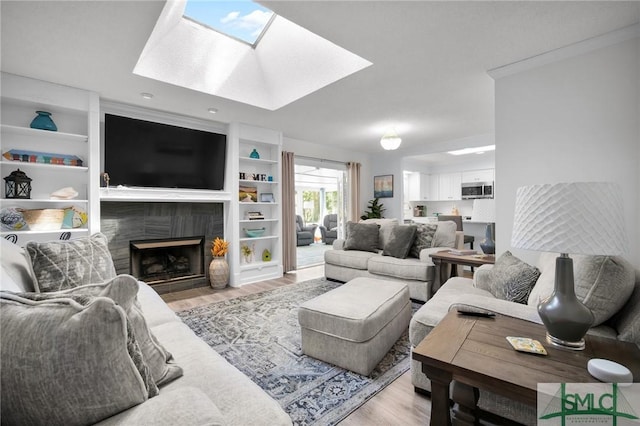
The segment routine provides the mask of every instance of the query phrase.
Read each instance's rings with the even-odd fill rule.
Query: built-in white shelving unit
[[[0,150],[2,154],[10,150],[22,150],[78,156],[83,162],[82,166],[24,162],[1,158],[0,163],[1,177],[6,177],[19,168],[32,179],[31,199],[5,199],[5,182],[0,180],[1,190],[0,208],[41,209],[59,209],[75,206],[87,212],[89,222],[81,228],[46,230],[1,230],[2,237],[23,246],[29,240],[44,241],[54,239],[70,239],[88,235],[99,230],[98,157],[91,147],[99,145],[99,96],[95,93],[5,73],[1,73],[2,93],[1,97],[2,119],[0,126]],[[50,111],[58,128],[56,132],[29,128],[38,110]],[[52,200],[49,194],[64,187],[73,187],[78,193],[78,198],[67,200]]]
[[[282,134],[279,132],[238,123],[232,123],[229,127],[228,143],[229,141],[227,180],[232,199],[230,211],[231,219],[227,221],[227,230],[226,235],[230,236],[230,251],[228,256],[231,269],[231,285],[235,287],[250,283],[282,276],[282,237],[281,220],[282,216],[281,199],[281,164]],[[255,188],[257,201],[240,201],[240,186]],[[245,261],[242,252],[242,245],[250,247],[253,251],[253,259],[249,262]],[[244,230],[265,228],[264,234],[258,237],[249,237]],[[249,212],[260,213],[264,219],[249,220]],[[271,254],[271,261],[262,261],[263,250],[268,250]],[[260,158],[252,158],[251,154],[254,149],[258,152]],[[265,196],[274,201],[264,201]],[[241,172],[245,177],[241,179]]]

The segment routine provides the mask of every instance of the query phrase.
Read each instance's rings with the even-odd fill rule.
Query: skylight
[[[272,11],[256,3],[247,0],[225,1],[187,0],[184,13],[185,17],[204,25],[224,34],[253,45],[258,41],[274,15]]]
[[[462,155],[471,154],[476,153],[474,154],[479,154],[483,153],[487,151],[491,151],[495,150],[495,145],[491,145],[487,146],[477,147],[472,148],[468,148],[452,151],[448,151],[448,154],[455,155]]]
[[[171,0],[166,2],[133,71],[137,75],[270,110],[275,110],[363,69],[369,67],[372,63],[274,13],[266,23],[265,28],[254,45],[211,28],[186,16],[187,0]],[[249,15],[258,16],[254,12],[259,6],[249,10],[227,10],[228,22],[246,22]],[[223,2],[188,0],[189,4],[203,3],[216,5]],[[245,0],[228,3],[235,5],[251,2]],[[257,34],[258,29],[254,26],[250,33]]]

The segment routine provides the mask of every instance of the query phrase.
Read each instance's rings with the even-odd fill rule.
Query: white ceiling
[[[394,125],[404,140],[400,150],[417,154],[425,145],[493,132],[494,121],[493,82],[485,71],[639,22],[640,2],[515,2],[321,1],[265,1],[261,3],[288,19],[373,63],[367,68],[274,111],[270,111],[134,75],[133,70],[165,2],[91,1],[4,1],[0,3],[1,23],[1,70],[9,72],[96,91],[105,99],[224,122],[239,121],[282,130],[287,137],[367,152],[382,152],[378,140],[388,126]],[[154,93],[154,99],[143,100],[140,92]],[[214,117],[206,110],[212,107],[220,110]]]

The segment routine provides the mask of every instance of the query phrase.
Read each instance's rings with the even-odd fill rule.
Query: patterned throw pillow
[[[437,224],[417,224],[416,234],[415,239],[411,247],[409,252],[409,256],[419,258],[421,250],[432,247],[433,240],[437,228]]]
[[[524,262],[514,256],[507,250],[506,252],[496,259],[494,266],[488,274],[489,290],[496,298],[526,304],[530,293],[537,280],[540,275],[539,269]]]
[[[373,252],[377,252],[379,235],[378,225],[373,223],[365,223],[347,222],[347,237],[344,246],[344,250],[357,250]]]
[[[2,423],[11,424],[62,424],[69,425],[92,424],[146,401],[155,387],[148,372],[144,372],[141,352],[123,309],[111,298],[77,296],[60,298],[50,295],[31,293],[20,295],[0,291],[0,320],[2,324],[2,344],[0,348],[1,387],[12,391],[1,393]],[[55,297],[50,300],[36,300],[44,297]]]
[[[397,225],[392,228],[389,238],[385,244],[383,250],[383,255],[402,259],[406,258],[413,243],[416,232],[416,226],[410,225]]]
[[[33,271],[36,279],[35,288],[37,292],[46,292],[57,291],[93,283],[102,283],[115,277],[116,273],[112,258],[108,248],[108,239],[103,234],[97,233],[88,238],[65,241],[54,241],[42,243],[36,242],[28,242],[25,247],[25,251],[30,259]]]

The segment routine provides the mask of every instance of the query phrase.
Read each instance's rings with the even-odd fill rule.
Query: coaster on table
[[[530,353],[544,355],[548,355],[545,349],[539,341],[530,338],[520,337],[507,336],[506,338],[515,350],[518,351]]]

